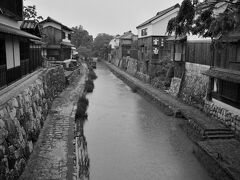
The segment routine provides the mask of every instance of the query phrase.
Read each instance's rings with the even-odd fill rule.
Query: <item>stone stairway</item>
[[[204,131],[203,136],[204,139],[228,139],[235,138],[235,136],[233,132],[229,129],[208,129]]]

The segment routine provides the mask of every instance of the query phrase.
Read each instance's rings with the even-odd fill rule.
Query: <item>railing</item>
[[[6,85],[6,68],[7,70],[6,66],[7,65],[0,65],[0,88]]]

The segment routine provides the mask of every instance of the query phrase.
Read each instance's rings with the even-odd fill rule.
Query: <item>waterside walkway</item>
[[[74,161],[75,157],[74,150],[74,133],[76,105],[78,100],[84,89],[84,84],[86,76],[87,67],[83,65],[80,70],[81,74],[80,78],[75,81],[68,87],[54,100],[38,140],[35,146],[34,150],[22,175],[20,178],[22,180],[35,180],[58,179],[66,179],[70,180],[74,178]]]

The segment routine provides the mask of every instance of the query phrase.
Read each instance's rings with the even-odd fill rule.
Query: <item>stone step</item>
[[[220,128],[216,129],[206,129],[205,132],[219,131],[221,131],[232,132],[232,130],[227,128]]]
[[[213,135],[206,135],[205,138],[208,139],[230,139],[235,138],[235,135],[233,134],[217,134]]]
[[[229,129],[225,128],[223,129],[209,129],[204,131],[203,136],[204,138],[209,139],[228,139],[235,138],[235,137],[234,133]]]
[[[233,133],[234,132],[230,131],[225,130],[227,131],[223,130],[215,130],[213,131],[206,131],[205,130],[204,135],[208,135],[206,136],[211,135],[215,135],[222,134],[229,135],[233,135]]]

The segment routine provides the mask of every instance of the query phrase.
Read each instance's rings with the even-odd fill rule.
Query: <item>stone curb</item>
[[[211,175],[214,179],[219,180],[238,180],[238,178],[235,178],[229,169],[225,167],[220,163],[218,159],[217,159],[207,150],[201,146],[200,142],[197,142],[195,148],[194,146],[193,152],[194,154],[197,158],[203,165]]]

